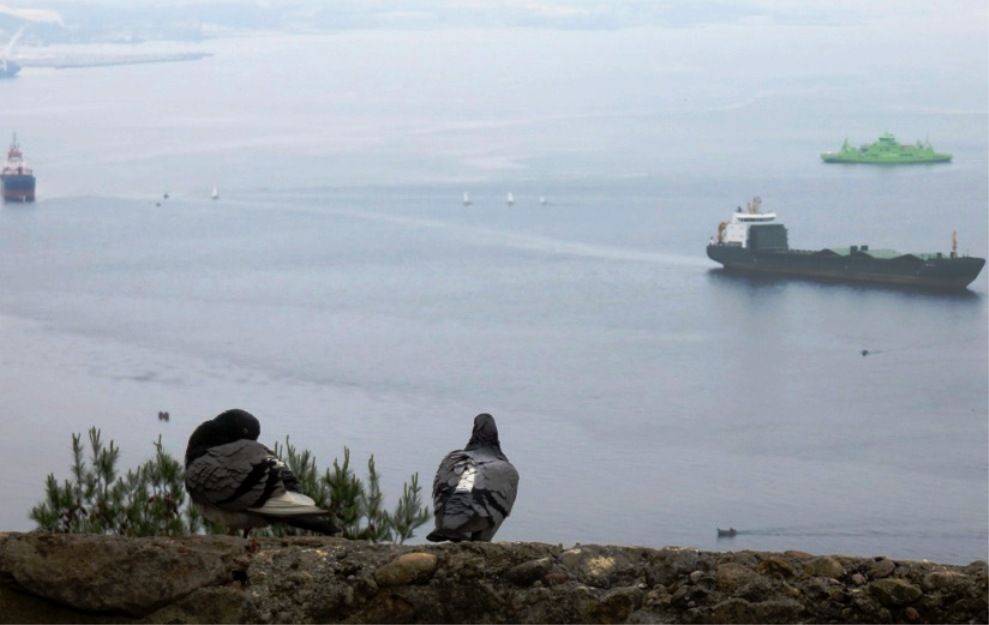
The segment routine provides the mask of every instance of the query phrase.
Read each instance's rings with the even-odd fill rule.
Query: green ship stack
[[[902,164],[935,163],[950,162],[952,155],[935,151],[929,142],[918,142],[914,145],[904,144],[898,144],[892,134],[884,133],[876,143],[863,145],[858,148],[851,147],[846,139],[839,152],[829,152],[821,154],[822,160],[827,163],[848,163],[887,164],[891,165]]]

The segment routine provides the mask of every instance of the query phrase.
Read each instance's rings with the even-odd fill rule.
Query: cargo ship
[[[33,202],[35,198],[35,188],[36,180],[32,170],[24,163],[23,156],[15,134],[8,152],[7,160],[0,174],[0,191],[4,202]]]
[[[818,251],[789,249],[787,228],[776,220],[776,214],[760,212],[761,199],[755,198],[744,210],[740,206],[729,220],[720,223],[716,234],[707,247],[707,254],[713,260],[723,265],[726,270],[768,275],[790,276],[824,280],[883,284],[953,290],[965,289],[978,275],[985,263],[985,259],[958,255],[957,238],[953,232],[951,253],[903,254],[890,250],[875,250],[866,245],[822,249]]]
[[[822,160],[826,163],[846,163],[885,164],[889,165],[902,164],[942,163],[951,161],[951,154],[935,152],[930,143],[919,141],[915,144],[899,144],[891,133],[884,133],[876,143],[862,145],[858,148],[852,147],[846,139],[840,150],[836,152],[829,152],[821,154]]]

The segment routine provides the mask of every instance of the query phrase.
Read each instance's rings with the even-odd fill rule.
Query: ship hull
[[[0,193],[4,202],[33,202],[35,199],[35,189],[36,183],[34,175],[4,175],[0,177]]]
[[[985,259],[968,257],[921,258],[913,255],[905,255],[890,259],[875,258],[865,253],[838,255],[824,251],[816,252],[795,250],[765,251],[754,251],[738,246],[713,244],[707,247],[708,257],[724,265],[726,270],[758,274],[797,277],[820,280],[882,284],[949,290],[965,289],[978,275],[985,263]]]
[[[866,158],[854,156],[847,156],[839,154],[824,154],[820,157],[826,163],[853,164],[896,165],[923,164],[946,163],[950,162],[952,157],[949,155],[941,155],[926,157],[913,157],[891,158],[886,159],[880,158]]]

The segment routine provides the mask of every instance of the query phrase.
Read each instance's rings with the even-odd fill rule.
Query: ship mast
[[[953,258],[957,258],[957,231],[953,230],[952,235],[952,243],[950,257]]]

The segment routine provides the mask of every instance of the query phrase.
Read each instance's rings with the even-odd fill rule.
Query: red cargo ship
[[[33,202],[35,198],[35,188],[36,180],[31,169],[24,163],[23,156],[15,134],[8,152],[7,160],[0,175],[0,188],[4,202]]]

